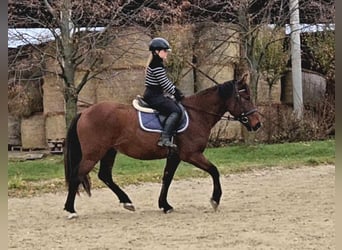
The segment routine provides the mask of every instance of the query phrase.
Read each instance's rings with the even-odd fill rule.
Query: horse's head
[[[247,83],[247,73],[239,80],[234,80],[227,82],[223,84],[219,91],[220,95],[226,98],[226,107],[230,114],[234,116],[234,119],[239,121],[246,127],[248,131],[257,131],[261,126],[259,115],[256,107],[253,102],[250,89]]]

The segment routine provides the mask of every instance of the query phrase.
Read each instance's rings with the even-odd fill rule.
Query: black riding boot
[[[172,143],[171,138],[175,129],[175,127],[177,124],[179,120],[179,114],[175,112],[174,112],[170,114],[166,120],[164,126],[163,131],[161,134],[161,136],[158,142],[158,146],[162,146],[176,148],[177,146],[177,145]]]

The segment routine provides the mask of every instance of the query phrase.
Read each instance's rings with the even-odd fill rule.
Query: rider
[[[173,95],[177,101],[180,101],[184,96],[180,90],[168,79],[163,61],[171,50],[168,41],[160,37],[156,38],[152,39],[149,45],[149,49],[151,53],[146,71],[145,84],[146,88],[143,97],[146,102],[153,108],[157,110],[161,114],[167,116],[163,128],[160,138],[158,142],[158,146],[177,147],[171,140],[173,134],[176,126],[180,119],[183,112],[174,100],[163,95],[166,93]]]

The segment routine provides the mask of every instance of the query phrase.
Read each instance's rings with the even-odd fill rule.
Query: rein
[[[222,116],[216,113],[210,112],[203,110],[197,108],[192,106],[188,106],[183,104],[183,106],[184,106],[191,109],[202,112],[203,113],[209,114],[214,116],[222,118],[226,118],[228,121],[231,120],[239,120],[234,117],[229,115],[227,116],[224,115]],[[219,84],[215,79],[211,77],[207,74],[201,70],[192,63],[188,61],[186,61],[189,65],[202,74],[214,83],[216,84],[214,85],[219,85]]]
[[[223,115],[223,116],[216,113],[207,111],[202,109],[197,108],[197,107],[186,105],[182,103],[182,104],[184,107],[198,111],[202,113],[204,113],[214,116],[222,118],[220,119],[225,118],[227,120],[231,120],[231,121],[235,120],[239,120],[233,116],[227,115]]]
[[[216,113],[210,112],[196,108],[197,107],[188,106],[183,104],[185,107],[199,111],[205,113],[215,116],[221,117],[221,119],[224,118],[229,121],[239,121],[243,123],[248,123],[248,119],[247,116],[255,112],[257,112],[257,110],[256,108],[246,112],[242,113],[237,117],[231,116],[230,115],[226,116],[224,115],[222,116]],[[201,70],[192,63],[188,61],[186,61],[187,63],[210,80],[216,84],[214,85],[219,85],[219,84],[215,79],[211,77],[207,74]],[[239,92],[242,91],[237,89],[236,84],[234,84],[234,86],[236,94],[237,99],[240,101],[240,96]]]
[[[223,120],[234,121],[239,121],[243,123],[248,123],[248,119],[247,116],[253,113],[258,111],[256,108],[246,112],[242,113],[237,117],[236,117],[229,115],[220,115],[216,113],[207,111],[202,109],[200,109],[196,107],[183,104],[182,104],[184,107],[198,111],[204,113],[214,116],[219,117]]]

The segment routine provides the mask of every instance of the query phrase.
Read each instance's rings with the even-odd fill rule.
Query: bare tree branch
[[[48,0],[43,0],[44,3],[47,9],[52,15],[54,18],[57,18],[57,16],[56,12],[49,3]]]

